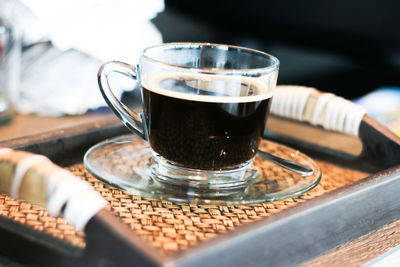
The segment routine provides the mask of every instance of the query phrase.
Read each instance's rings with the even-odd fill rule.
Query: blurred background
[[[141,51],[146,47],[164,42],[212,42],[244,46],[264,51],[278,57],[281,63],[278,84],[289,84],[309,86],[354,100],[366,106],[370,114],[400,133],[400,19],[397,13],[400,8],[400,2],[395,0],[333,1],[304,0],[300,1],[276,0],[261,1],[251,0],[204,0],[199,2],[172,0],[150,0],[146,1],[114,0],[56,1],[0,0],[0,94],[11,100],[16,111],[20,114],[33,114],[43,116],[72,116],[107,110],[97,87],[96,74],[100,65],[109,60],[121,60],[135,65]],[[0,95],[0,117],[11,117],[4,100]],[[134,85],[122,82],[120,92],[131,89]],[[366,100],[363,96],[372,93]]]
[[[312,86],[324,91],[330,91],[347,98],[355,98],[383,86],[398,86],[400,82],[400,17],[397,13],[400,9],[400,2],[393,0],[382,0],[348,1],[344,0],[330,1],[306,0],[301,1],[275,0],[262,1],[252,0],[243,1],[235,0],[204,0],[196,4],[189,1],[165,0],[165,10],[156,17],[153,21],[162,34],[164,42],[179,41],[203,41],[241,45],[265,51],[278,57],[281,62],[278,84],[295,84]]]

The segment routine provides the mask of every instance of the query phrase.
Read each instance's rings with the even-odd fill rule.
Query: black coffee
[[[242,83],[238,95],[233,95],[225,88],[214,81],[198,81],[185,78],[174,78],[166,77],[150,85],[142,87],[143,101],[150,144],[153,150],[165,158],[185,167],[198,169],[217,170],[225,167],[237,165],[251,159],[255,154],[262,135],[269,110],[270,98],[254,97],[258,90],[251,84]],[[234,98],[231,103],[229,97]]]

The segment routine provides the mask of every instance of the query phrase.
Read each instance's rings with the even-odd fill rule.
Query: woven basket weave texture
[[[352,183],[367,176],[365,173],[340,167],[327,162],[317,161],[323,174],[320,184],[308,192],[298,197],[278,201],[247,205],[227,205],[223,206],[211,205],[192,205],[156,200],[128,194],[95,178],[87,172],[81,163],[67,168],[74,174],[90,183],[108,202],[108,208],[141,237],[168,254],[173,254],[190,246],[194,246],[200,242],[213,238],[228,231],[233,231],[241,225],[249,223],[280,212],[286,209],[322,195],[328,192]],[[16,221],[30,226],[39,231],[47,233],[78,247],[85,248],[85,234],[77,230],[63,219],[48,217],[46,209],[33,205],[21,200],[16,200],[4,194],[0,194],[0,215],[11,218]]]

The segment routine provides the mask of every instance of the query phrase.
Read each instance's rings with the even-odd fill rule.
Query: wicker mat
[[[321,168],[323,175],[320,184],[310,191],[299,197],[279,201],[248,205],[229,205],[225,206],[209,205],[190,205],[150,199],[128,194],[98,180],[89,174],[81,163],[67,168],[75,174],[90,183],[109,203],[109,209],[115,214],[134,231],[138,233],[156,247],[160,248],[169,254],[173,254],[188,247],[193,246],[200,242],[214,237],[224,232],[233,230],[240,225],[252,222],[274,214],[293,206],[324,194],[335,189],[354,182],[368,176],[364,173],[344,168],[325,162],[317,161]],[[23,201],[13,199],[6,195],[0,194],[0,215],[9,217],[20,223],[26,224],[39,231],[45,232],[81,248],[85,247],[85,236],[83,232],[77,231],[62,218],[49,217],[46,210]]]

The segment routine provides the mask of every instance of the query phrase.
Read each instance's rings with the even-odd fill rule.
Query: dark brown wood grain
[[[80,264],[88,266],[102,265],[131,266],[156,266],[165,265],[169,260],[166,256],[139,237],[138,235],[132,232],[130,228],[120,222],[116,217],[106,210],[102,210],[90,221],[85,230],[87,237],[87,246],[79,262]]]
[[[339,266],[356,267],[361,266],[388,251],[396,246],[400,245],[400,221],[398,220],[369,233],[325,254],[310,261],[303,264],[302,267],[334,266]]]
[[[339,150],[334,147],[340,147],[340,144],[325,145],[320,139],[329,139],[330,135],[338,135],[336,133],[321,129],[322,128],[309,125],[308,128],[315,128],[315,132],[300,130],[294,127],[300,122],[283,119],[281,121],[289,121],[289,125],[291,125],[297,130],[295,135],[286,132],[294,129],[287,128],[285,133],[281,128],[278,131],[273,128],[267,129],[265,133],[265,137],[274,141],[281,142],[298,149],[311,156],[351,168],[373,173],[393,167],[400,164],[400,141],[399,137],[367,115],[366,114],[360,124],[359,133],[359,141],[361,141],[361,153],[350,153],[348,151],[341,149]],[[359,146],[355,140],[351,140],[352,136],[345,138],[336,138],[337,142],[344,142],[345,145],[359,151]],[[303,135],[308,135],[307,138],[303,138]],[[330,142],[334,142],[331,138]],[[314,142],[313,140],[319,140]]]
[[[116,120],[107,116],[99,121],[97,120],[61,129],[55,129],[42,132],[38,134],[31,135],[0,141],[0,147],[7,147],[19,150],[23,150],[29,152],[46,155],[48,157],[54,162],[62,166],[66,166],[77,162],[82,161],[84,153],[92,146],[97,143],[106,139],[119,135],[128,133],[128,130],[117,120]]]
[[[14,114],[11,120],[0,125],[0,141],[10,140],[13,139],[41,134],[47,132],[66,129],[72,127],[94,123],[103,123],[106,121],[114,120],[115,122],[120,121],[111,113],[94,114],[88,114],[76,116],[51,117],[45,116]]]

